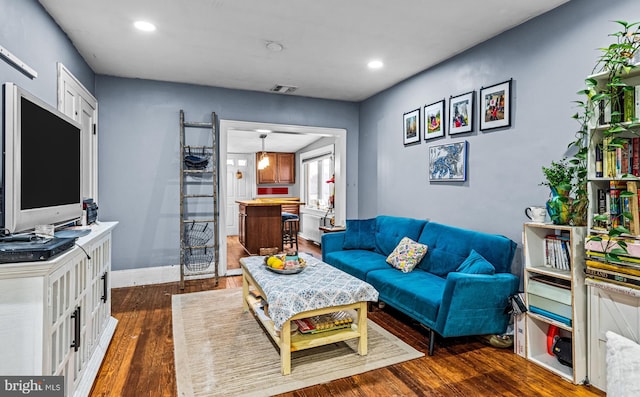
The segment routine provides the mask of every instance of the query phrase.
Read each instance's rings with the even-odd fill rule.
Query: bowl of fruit
[[[269,270],[275,273],[282,274],[295,274],[299,273],[304,269],[306,265],[306,261],[300,257],[296,254],[286,255],[282,254],[280,255],[273,255],[265,257],[264,266]]]

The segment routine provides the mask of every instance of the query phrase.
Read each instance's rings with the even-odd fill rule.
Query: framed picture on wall
[[[420,109],[416,109],[414,110],[403,114],[403,139],[404,145],[410,145],[416,143],[420,143]]]
[[[467,145],[467,141],[449,143],[429,146],[429,180],[434,182],[447,181],[466,181],[466,171]]]
[[[440,101],[424,106],[424,140],[428,140],[430,139],[444,136],[445,130],[445,118],[444,114],[445,106],[445,99],[440,100]]]
[[[474,113],[474,102],[475,90],[467,93],[456,96],[451,96],[449,108],[449,134],[472,132],[474,121],[473,117]]]
[[[511,125],[511,90],[512,78],[510,80],[487,87],[481,88],[480,93],[480,130],[482,131],[496,128],[507,127]]]

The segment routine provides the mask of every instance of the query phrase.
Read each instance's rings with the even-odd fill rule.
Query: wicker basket
[[[213,228],[207,223],[197,223],[192,223],[184,225],[184,241],[185,245],[190,246],[200,246],[204,245],[212,239],[213,235]]]
[[[184,264],[186,268],[190,271],[196,272],[203,271],[207,269],[213,265],[214,254],[213,250],[205,248],[200,248],[196,249],[189,249],[185,250],[184,255]]]

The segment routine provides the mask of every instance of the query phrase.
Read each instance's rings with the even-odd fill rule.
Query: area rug
[[[172,301],[174,349],[178,396],[270,396],[346,377],[420,357],[424,354],[414,349],[371,321],[368,322],[368,354],[364,356],[357,355],[357,339],[292,353],[291,375],[283,376],[280,372],[280,356],[271,340],[250,312],[242,312],[242,288],[229,289],[174,295]]]

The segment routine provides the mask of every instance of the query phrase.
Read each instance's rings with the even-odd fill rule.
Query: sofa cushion
[[[326,254],[323,258],[323,261],[347,273],[364,281],[368,272],[381,269],[389,269],[389,266],[386,262],[386,257],[372,251],[364,250],[344,250],[342,251],[337,251]]]
[[[486,274],[491,275],[495,274],[495,270],[494,266],[478,253],[472,249],[469,255],[461,264],[456,270],[458,272],[470,274]]]
[[[428,222],[424,227],[417,241],[428,246],[429,250],[417,267],[443,277],[450,272],[455,271],[470,253],[473,248],[495,267],[495,273],[510,273],[511,263],[515,253],[516,243],[503,236],[491,234],[439,224],[434,222]]]
[[[427,251],[427,246],[416,242],[405,236],[399,243],[391,254],[387,257],[386,261],[393,267],[406,273],[411,272],[417,264],[423,258]]]
[[[361,219],[346,220],[346,231],[343,245],[343,249],[352,249],[373,250],[376,248],[375,243],[375,236],[376,218],[368,219],[360,220]]]
[[[409,273],[398,272],[394,269],[388,268],[384,270],[374,270],[369,272],[365,281],[372,285],[379,293],[379,299],[402,311],[427,325],[432,325],[436,318],[441,303],[446,280],[424,271],[417,269]]]
[[[378,216],[376,219],[375,244],[375,248],[377,252],[382,254],[386,257],[394,250],[402,238],[408,237],[416,242],[423,228],[427,221],[415,219],[390,216]]]

